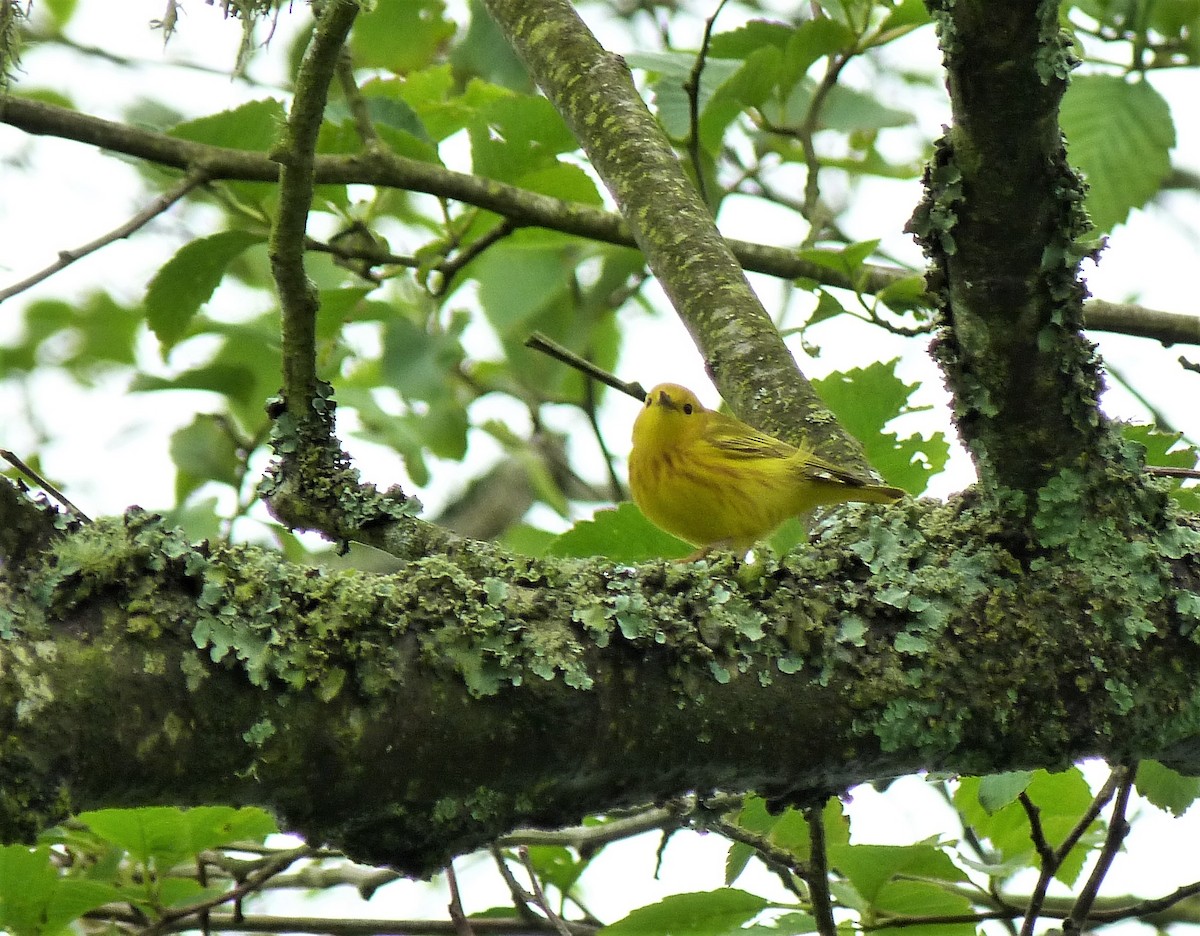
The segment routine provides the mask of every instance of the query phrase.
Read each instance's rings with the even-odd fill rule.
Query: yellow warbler
[[[901,489],[870,483],[846,469],[757,430],[736,419],[704,407],[689,389],[667,382],[651,389],[633,426],[629,476],[633,498],[644,514],[660,528],[697,546],[696,558],[713,548],[729,548],[742,554],[786,519],[818,506],[853,501],[887,503],[904,495]]]

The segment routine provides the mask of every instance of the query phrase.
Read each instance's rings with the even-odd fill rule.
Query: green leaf
[[[245,103],[236,108],[177,124],[167,131],[167,135],[181,139],[240,150],[262,152],[269,150],[276,142],[279,132],[286,122],[283,106],[278,100],[267,99]]]
[[[19,845],[0,846],[0,931],[6,931],[13,936],[37,936],[58,934],[71,922],[91,910],[104,904],[122,900],[122,891],[101,882],[61,877],[51,858],[50,849],[44,846],[32,849]]]
[[[1062,103],[1060,123],[1068,142],[1068,154],[1072,163],[1084,173],[1089,186],[1086,204],[1093,223],[1099,231],[1107,231],[1125,221],[1130,210],[1145,205],[1159,190],[1170,169],[1170,151],[1175,143],[1175,133],[1169,105],[1147,81],[1129,82],[1111,75],[1081,75],[1072,80]]]
[[[197,414],[191,423],[175,431],[171,436],[170,453],[177,470],[176,489],[177,501],[182,502],[188,495],[208,481],[214,481],[235,487],[239,484],[242,462],[235,442],[227,428],[218,418],[207,414]]]
[[[1052,847],[1059,846],[1091,804],[1092,794],[1078,767],[1052,775],[1044,770],[1036,770],[1025,791],[1037,810],[1043,834]],[[978,835],[989,840],[1005,862],[1034,853],[1028,814],[1019,803],[1013,802],[989,815],[980,804],[980,778],[962,778],[953,800],[965,823],[973,827]],[[1071,852],[1054,876],[1068,886],[1074,883],[1094,843],[1086,835]],[[1100,828],[1099,823],[1093,823],[1092,829]]]
[[[920,411],[924,407],[913,407],[907,402],[919,385],[903,383],[894,373],[897,361],[879,362],[862,369],[854,369],[813,381],[815,389],[843,426],[863,444],[868,461],[888,482],[916,495],[924,491],[930,477],[944,467],[949,455],[949,444],[943,433],[938,432],[927,438],[915,434],[902,438],[891,432],[884,432],[884,425],[897,416]]]
[[[978,796],[980,804],[988,814],[992,814],[1016,801],[1017,797],[1026,790],[1033,776],[1032,771],[1014,771],[982,777],[980,782]]]
[[[456,320],[445,330],[429,330],[403,316],[397,316],[386,323],[381,364],[383,378],[406,398],[433,402],[441,400],[449,391],[447,376],[457,370],[465,355],[459,337],[465,325],[465,319]]]
[[[427,66],[456,31],[456,24],[445,16],[444,0],[377,0],[369,9],[358,17],[350,37],[349,46],[357,67],[383,69],[402,75]]]
[[[635,910],[623,919],[600,929],[601,936],[725,936],[739,932],[741,927],[772,904],[762,897],[737,889],[725,888],[712,891],[672,895],[657,903]]]
[[[554,106],[544,97],[507,94],[479,108],[469,126],[473,168],[476,173],[491,178],[519,184],[519,180],[528,174],[555,165],[557,155],[577,149],[577,141]]]
[[[44,0],[43,5],[50,13],[54,20],[57,29],[62,30],[73,16],[79,0]]]
[[[533,90],[532,83],[524,66],[480,0],[469,0],[470,18],[466,34],[454,47],[450,54],[450,61],[459,72],[477,76],[489,82],[515,91],[527,93]]]
[[[1181,816],[1200,796],[1200,778],[1185,776],[1153,760],[1144,760],[1139,763],[1136,776],[1135,785],[1138,792],[1158,808],[1166,810],[1175,816]]]
[[[658,558],[680,558],[693,551],[690,545],[660,530],[649,521],[633,503],[623,503],[614,508],[598,510],[591,520],[579,521],[569,530],[558,536],[547,548],[546,555],[563,557],[570,556],[578,557],[603,556],[616,562],[632,564]]]
[[[239,809],[222,806],[205,806],[184,810],[173,807],[150,807],[134,809],[109,809],[83,813],[77,817],[97,836],[126,850],[131,858],[147,867],[163,870],[197,854],[203,850],[245,840],[260,843],[277,830],[274,820],[263,810],[256,808]]]
[[[948,856],[931,841],[905,846],[865,845],[839,845],[828,848],[829,865],[843,874],[853,885],[858,894],[871,905],[875,905],[884,886],[899,875],[934,879],[958,883],[967,882],[967,874],[955,866]]]
[[[170,348],[186,334],[192,318],[203,303],[209,300],[222,279],[229,264],[249,247],[263,241],[263,236],[246,231],[230,230],[195,240],[181,248],[157,273],[148,286],[145,299],[148,324],[165,348]]]

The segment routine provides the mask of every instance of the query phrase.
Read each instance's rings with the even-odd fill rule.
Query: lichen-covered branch
[[[862,453],[856,442],[833,430],[827,410],[800,373],[777,330],[750,287],[727,243],[720,235],[711,214],[683,170],[673,148],[640,97],[623,60],[603,49],[567,0],[486,0],[485,5],[533,77],[572,129],[596,171],[612,193],[650,267],[691,334],[725,400],[741,415],[785,436],[798,437],[805,427],[837,461],[862,464]]]
[[[261,549],[191,544],[137,511],[64,534],[19,571],[0,568],[0,839],[25,836],[75,810],[118,804],[248,802],[272,807],[289,828],[368,860],[420,874],[517,826],[561,826],[594,811],[696,791],[752,789],[801,803],[869,778],[927,769],[975,772],[1063,764],[1088,754],[1123,760],[1152,755],[1195,769],[1200,710],[1193,674],[1200,663],[1200,532],[1170,516],[1106,568],[1104,554],[1077,559],[1067,549],[1051,563],[1017,552],[987,511],[910,502],[894,508],[852,508],[803,553],[746,567],[730,558],[708,566],[653,563],[634,568],[597,560],[537,560],[500,553],[426,557],[389,576],[295,566]]]
[[[568,202],[507,184],[382,151],[352,155],[316,155],[313,180],[318,184],[366,184],[426,193],[487,209],[519,226],[536,226],[623,246],[637,246],[627,223],[618,215],[591,206]],[[186,171],[201,166],[212,180],[249,181],[276,181],[279,166],[260,153],[230,149],[175,138],[137,127],[123,125],[40,101],[9,97],[0,99],[0,121],[28,132],[73,140]],[[862,281],[854,284],[837,272],[798,256],[793,249],[727,238],[727,242],[743,269],[786,279],[806,278],[831,287],[852,288],[871,296],[913,274],[907,270],[880,265],[864,264]],[[1088,329],[1144,337],[1167,344],[1200,344],[1200,317],[1150,309],[1136,304],[1091,300],[1085,303],[1085,325]]]
[[[954,121],[926,174],[927,194],[912,223],[932,262],[930,286],[943,320],[935,351],[953,391],[958,426],[978,465],[983,480],[1013,491],[1032,492],[1100,447],[1103,431],[1097,407],[1101,379],[1092,346],[1081,336],[1083,288],[1078,263],[1088,253],[1082,184],[1068,166],[1057,114],[1072,62],[1069,38],[1059,33],[1057,3],[1052,0],[1015,0],[1005,3],[955,3],[948,0],[928,0],[943,52]]]

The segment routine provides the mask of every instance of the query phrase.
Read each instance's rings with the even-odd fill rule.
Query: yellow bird
[[[715,548],[727,548],[743,554],[757,541],[769,535],[784,520],[820,506],[852,501],[888,503],[905,495],[899,488],[873,484],[844,468],[759,431],[734,418],[704,407],[689,389],[667,382],[651,389],[633,427],[629,471],[630,488],[635,502],[646,516],[660,528],[698,547],[696,558]]]

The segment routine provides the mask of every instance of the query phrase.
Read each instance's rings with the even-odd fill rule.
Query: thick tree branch
[[[366,184],[427,193],[489,210],[520,226],[537,226],[621,246],[636,246],[631,230],[619,215],[536,193],[512,185],[454,171],[383,151],[347,156],[317,155],[314,166],[314,181],[318,184]],[[279,168],[265,154],[211,146],[109,121],[39,101],[10,97],[0,98],[0,120],[28,133],[72,140],[186,171],[202,165],[212,180],[247,181],[277,181]],[[864,265],[862,282],[856,283],[830,269],[797,256],[796,250],[727,238],[730,247],[744,269],[784,279],[806,278],[830,287],[856,289],[871,296],[912,275],[912,271],[877,265]],[[1094,300],[1085,303],[1086,328],[1149,338],[1166,344],[1200,344],[1200,317],[1156,310],[1137,305]],[[372,259],[382,263],[396,262],[388,253]]]
[[[1096,409],[1101,383],[1093,347],[1081,337],[1083,288],[1078,265],[1088,249],[1080,244],[1087,231],[1082,185],[1068,167],[1057,114],[1071,64],[1069,41],[1058,32],[1058,4],[1045,0],[958,4],[945,0],[926,0],[939,30],[954,121],[926,174],[927,195],[911,223],[932,261],[930,283],[943,320],[935,351],[954,393],[956,421],[984,479],[1014,491],[1031,492],[1100,448],[1104,430]]]
[[[367,860],[423,874],[517,826],[565,826],[594,811],[713,789],[751,790],[804,803],[861,780],[923,769],[982,772],[1067,762],[1094,753],[1120,761],[1150,755],[1195,767],[1200,703],[1191,674],[1200,663],[1200,647],[1191,638],[1200,583],[1200,533],[1164,517],[1158,535],[1136,543],[1144,559],[1161,542],[1169,555],[1122,578],[1068,554],[1043,563],[1009,553],[991,515],[960,507],[911,503],[890,509],[855,508],[805,551],[778,563],[624,567],[597,560],[536,561],[492,550],[420,559],[395,576],[315,571],[254,548],[193,547],[143,513],[97,523],[64,535],[33,562],[1,578],[0,707],[0,839],[22,837],[76,809],[135,803],[254,802],[275,809],[289,828]],[[1106,582],[1102,605],[1090,583],[1100,574]],[[54,653],[38,650],[52,634]]]
[[[639,248],[694,340],[718,389],[733,409],[749,421],[796,440],[807,426],[819,446],[838,462],[863,465],[862,449],[855,440],[835,430],[823,403],[797,369],[795,360],[747,281],[728,245],[717,231],[713,217],[687,177],[669,141],[639,95],[625,62],[602,48],[567,0],[485,0],[485,5],[536,82],[564,118],[626,218]]]

